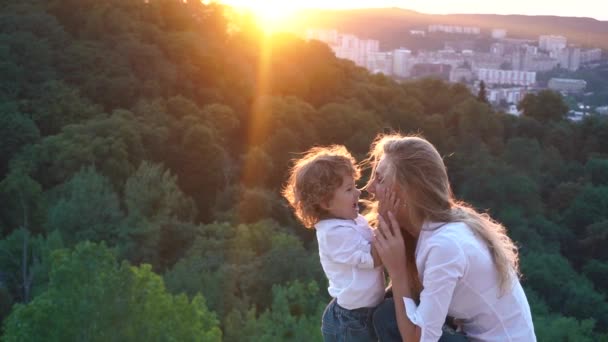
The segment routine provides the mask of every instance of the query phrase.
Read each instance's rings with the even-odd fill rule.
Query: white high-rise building
[[[539,38],[539,49],[547,51],[558,51],[564,49],[567,45],[567,41],[566,37],[554,35],[540,35]]]
[[[374,73],[382,73],[386,75],[393,75],[393,54],[389,52],[370,52],[367,57],[366,68],[370,71]]]
[[[333,45],[337,44],[338,40],[338,31],[334,29],[306,29],[306,40],[318,40],[326,43],[329,45]]]
[[[551,58],[557,59],[560,68],[571,70],[569,71],[575,71],[579,69],[580,65],[581,58],[580,57],[581,53],[580,48],[567,48],[557,51],[552,51],[550,54]]]
[[[349,34],[339,34],[337,40],[337,44],[330,46],[338,58],[342,58],[350,60],[361,66],[365,67],[367,63],[368,55],[379,51],[379,40],[360,40],[357,36]]]
[[[488,85],[498,84],[511,85],[515,85],[528,86],[532,85],[536,83],[536,72],[533,72],[514,70],[486,69],[482,68],[477,70],[477,76],[478,80],[483,81]]]
[[[358,37],[354,35],[346,34],[340,34],[338,37],[338,41],[336,46],[332,46],[332,49],[336,55],[336,57],[350,60],[361,66],[364,66],[364,61],[360,55],[360,41]]]
[[[411,65],[411,60],[412,54],[411,50],[401,48],[393,51],[393,73],[400,77],[409,77],[409,70]]]

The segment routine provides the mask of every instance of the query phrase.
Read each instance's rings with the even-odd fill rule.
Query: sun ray
[[[300,7],[290,1],[280,0],[238,1],[240,0],[233,0],[228,2],[232,6],[241,10],[247,11],[253,14],[257,21],[259,26],[266,32],[271,32],[283,29],[284,27],[288,25]]]

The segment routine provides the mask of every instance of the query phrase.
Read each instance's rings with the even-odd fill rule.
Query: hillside
[[[368,38],[377,39],[387,45],[382,47],[388,49],[407,45],[408,39],[407,34],[410,29],[425,29],[431,24],[447,24],[479,27],[487,36],[492,28],[502,28],[508,30],[508,36],[514,38],[524,38],[537,40],[539,35],[555,34],[566,36],[570,42],[587,47],[599,47],[605,50],[608,49],[608,22],[587,18],[546,16],[506,15],[474,14],[431,15],[408,10],[394,8],[384,9],[366,9],[331,11],[312,10],[304,12],[304,17],[294,25],[299,31],[307,27],[335,28],[340,31],[352,33]]]

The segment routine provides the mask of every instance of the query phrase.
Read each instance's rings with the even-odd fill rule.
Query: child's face
[[[350,175],[344,175],[343,178],[342,185],[337,189],[335,191],[332,198],[326,206],[325,208],[333,218],[350,219],[355,219],[359,213],[358,203],[361,192],[360,190],[356,188],[354,178]]]

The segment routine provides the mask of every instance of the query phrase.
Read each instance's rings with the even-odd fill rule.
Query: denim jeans
[[[325,342],[365,342],[377,340],[372,323],[372,315],[375,308],[362,308],[350,310],[340,307],[334,298],[328,305],[323,313],[321,330]]]
[[[394,305],[393,298],[386,298],[376,309],[373,314],[373,324],[379,342],[383,342],[402,341],[402,339],[398,329]],[[467,340],[466,336],[460,333],[457,333],[453,331],[446,326],[444,326],[443,333],[438,342],[466,342]]]

